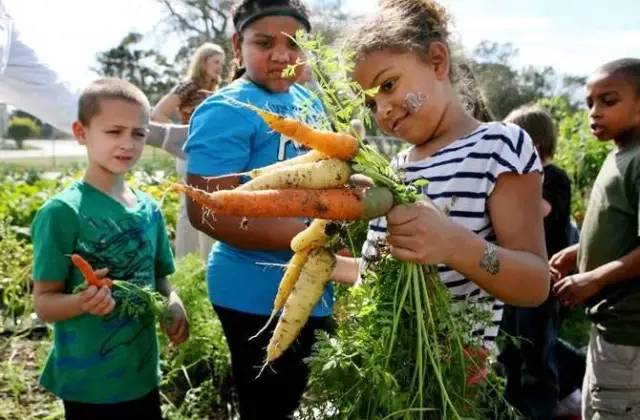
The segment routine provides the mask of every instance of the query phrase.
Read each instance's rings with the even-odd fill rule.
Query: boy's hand
[[[104,286],[100,288],[93,286],[89,286],[87,289],[79,293],[80,306],[83,313],[87,313],[98,316],[104,316],[110,313],[115,308],[115,301],[112,296],[110,288]]]
[[[553,286],[553,292],[562,305],[569,307],[573,309],[579,304],[598,293],[602,289],[603,285],[592,272],[586,272],[565,277],[558,281]]]
[[[558,252],[551,257],[549,261],[549,269],[552,282],[557,282],[568,274],[577,267],[577,257],[578,245],[573,245]]]
[[[175,291],[172,291],[169,297],[169,302],[168,307],[170,315],[168,323],[162,322],[162,328],[165,332],[172,343],[177,345],[185,341],[189,336],[189,327],[185,309],[181,300]]]

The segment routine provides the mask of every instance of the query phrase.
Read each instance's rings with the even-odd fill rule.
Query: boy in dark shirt
[[[521,308],[505,305],[501,330],[507,337],[499,359],[505,368],[507,378],[506,399],[529,419],[549,419],[554,418],[559,397],[559,388],[558,369],[555,351],[559,320],[558,309],[559,305],[554,297],[550,296],[543,304],[535,308]],[[544,169],[543,202],[544,225],[547,249],[549,255],[567,247],[569,242],[571,192],[569,179],[564,171],[551,163],[556,147],[556,131],[551,116],[541,108],[536,106],[525,106],[512,111],[505,120],[520,126],[530,135],[541,159]]]
[[[615,146],[603,164],[593,186],[582,230],[579,244],[562,250],[551,258],[550,267],[554,283],[553,290],[561,304],[572,307],[585,301],[592,325],[583,390],[583,419],[640,419],[640,235],[639,224],[640,184],[640,59],[628,58],[606,63],[590,76],[587,83],[587,102],[592,133],[600,140],[614,140]],[[580,273],[570,274],[577,267]]]

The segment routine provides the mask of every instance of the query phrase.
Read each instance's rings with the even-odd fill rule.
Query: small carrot
[[[358,141],[354,136],[325,130],[317,130],[301,122],[294,119],[288,118],[260,109],[255,110],[265,121],[270,128],[293,139],[299,143],[304,145],[312,149],[319,151],[328,156],[337,158],[346,161],[351,159],[357,154],[359,147]]]
[[[81,255],[77,254],[71,254],[71,261],[78,269],[82,274],[87,284],[95,286],[99,288],[104,286],[108,287],[112,287],[112,280],[107,278],[100,279],[96,276],[93,268],[88,261],[85,260]]]
[[[349,220],[370,219],[382,216],[390,210],[393,204],[393,195],[387,188],[378,187],[365,189],[353,188],[307,190],[309,189],[281,189],[254,191],[221,190],[212,193],[187,185],[178,183],[173,185],[173,189],[184,193],[193,201],[210,209],[215,213],[222,215],[231,215],[249,217],[309,217],[333,220]]]

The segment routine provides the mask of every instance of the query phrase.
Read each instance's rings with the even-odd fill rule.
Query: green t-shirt
[[[614,150],[606,158],[593,186],[587,211],[582,228],[578,258],[579,272],[589,271],[624,256],[640,246],[639,214],[640,196],[640,143],[623,150]],[[588,301],[588,313],[592,321],[607,341],[614,344],[640,346],[640,275],[639,277],[607,287]]]
[[[32,227],[33,253],[33,281],[63,281],[67,294],[84,281],[82,275],[71,263],[69,254],[79,253],[96,268],[109,267],[109,277],[155,287],[156,278],[171,274],[175,269],[163,218],[157,203],[142,192],[134,191],[138,201],[135,207],[128,208],[85,182],[77,182],[45,203],[36,215]],[[160,376],[157,339],[153,317],[145,317],[144,321],[107,315],[103,317],[87,314],[54,324],[54,343],[41,377],[41,384],[62,399],[87,403],[115,403],[139,398],[158,386]]]

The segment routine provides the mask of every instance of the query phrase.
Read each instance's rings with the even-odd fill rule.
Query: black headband
[[[238,33],[242,32],[249,24],[260,18],[267,16],[289,16],[299,20],[308,32],[312,29],[308,18],[306,14],[300,10],[288,5],[284,5],[282,6],[274,6],[258,10],[235,23],[235,28]]]

